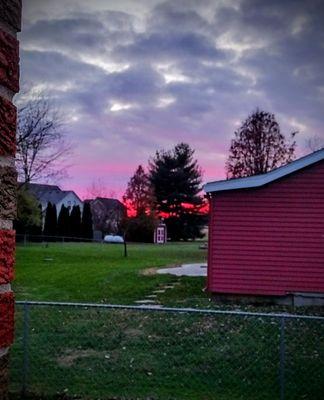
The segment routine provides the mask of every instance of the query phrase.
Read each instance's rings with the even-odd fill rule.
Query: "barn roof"
[[[248,177],[233,179],[210,182],[203,186],[206,193],[210,193],[214,192],[250,188],[259,187],[267,184],[288,175],[304,168],[322,160],[324,160],[324,148],[308,155],[298,159],[284,166],[278,168],[270,172],[260,175],[256,175]]]

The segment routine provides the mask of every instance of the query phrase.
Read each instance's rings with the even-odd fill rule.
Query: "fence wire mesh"
[[[66,398],[89,399],[187,400],[286,399],[323,399],[324,389],[324,318],[292,318],[279,315],[254,314],[229,312],[158,309],[142,307],[116,307],[52,304],[35,304],[31,303],[17,303],[16,312],[16,339],[11,354],[11,393],[25,395],[29,393],[48,399],[62,393]]]

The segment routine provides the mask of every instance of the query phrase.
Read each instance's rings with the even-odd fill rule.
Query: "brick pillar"
[[[0,0],[0,400],[7,400],[9,348],[13,341],[14,321],[14,299],[10,283],[13,278],[13,271],[15,255],[15,233],[12,228],[16,210],[16,186],[17,177],[14,164],[16,128],[16,108],[12,103],[13,95],[19,91],[19,45],[15,35],[20,31],[21,23],[21,0]]]

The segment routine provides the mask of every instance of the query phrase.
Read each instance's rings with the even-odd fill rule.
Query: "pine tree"
[[[71,212],[70,217],[70,232],[72,237],[77,238],[81,236],[81,215],[80,208],[78,205],[74,205]]]
[[[155,206],[159,215],[165,217],[165,219],[171,239],[176,240],[182,239],[186,240],[201,237],[201,228],[206,223],[205,218],[200,211],[203,206],[203,199],[200,194],[202,179],[202,173],[197,161],[193,159],[194,152],[187,143],[180,143],[171,151],[157,151],[155,156],[150,162],[150,173],[149,178],[154,192]]]
[[[62,205],[58,216],[57,231],[58,236],[64,236],[63,232],[64,230],[63,222],[63,218],[65,206],[63,203]]]
[[[91,209],[90,204],[89,202],[85,202],[83,208],[81,224],[81,230],[82,236],[83,238],[92,239],[93,237],[93,223]]]
[[[52,237],[56,236],[57,230],[57,214],[56,207],[55,203],[54,205],[50,202],[49,201],[46,210],[44,227],[44,231],[43,232],[45,236],[49,236],[48,240],[56,240]]]
[[[60,213],[59,214],[58,221],[57,232],[59,236],[67,237],[70,235],[69,228],[69,209],[63,204],[61,207]]]
[[[263,174],[288,163],[294,159],[294,155],[296,143],[293,139],[298,132],[294,132],[290,134],[292,140],[291,144],[287,142],[285,136],[281,133],[279,125],[275,119],[274,115],[264,111],[257,110],[250,115],[242,125],[235,133],[235,138],[231,141],[230,151],[226,166],[227,178],[233,178],[246,177],[254,175]]]
[[[51,224],[51,234],[52,236],[56,236],[57,234],[57,209],[55,204],[53,205],[52,206]]]
[[[26,186],[22,186],[18,187],[17,194],[17,217],[14,223],[14,228],[18,234],[27,233],[34,235],[41,235],[42,221],[41,211],[38,202],[34,195],[30,192]]]
[[[48,202],[46,209],[45,216],[44,227],[43,232],[44,236],[50,236],[51,234],[51,227],[52,209],[52,203],[50,202]]]

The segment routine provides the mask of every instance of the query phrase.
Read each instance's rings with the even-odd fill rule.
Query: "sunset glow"
[[[274,113],[284,133],[299,130],[297,156],[310,151],[306,143],[308,139],[316,135],[324,140],[323,108],[324,104],[323,47],[324,35],[322,25],[324,8],[314,1],[274,2],[248,0],[226,1],[167,1],[159,0],[130,2],[125,0],[89,1],[69,0],[67,8],[65,0],[27,0],[23,8],[23,28],[19,36],[21,47],[21,87],[38,88],[45,92],[64,113],[66,122],[63,130],[74,149],[69,161],[68,178],[58,182],[63,188],[75,190],[80,197],[85,197],[90,183],[99,178],[110,192],[121,198],[126,188],[127,182],[139,164],[146,166],[156,150],[169,149],[179,142],[187,142],[195,151],[195,155],[204,173],[203,182],[225,178],[225,162],[233,133],[247,116],[258,107]],[[23,89],[16,102],[25,94]]]

